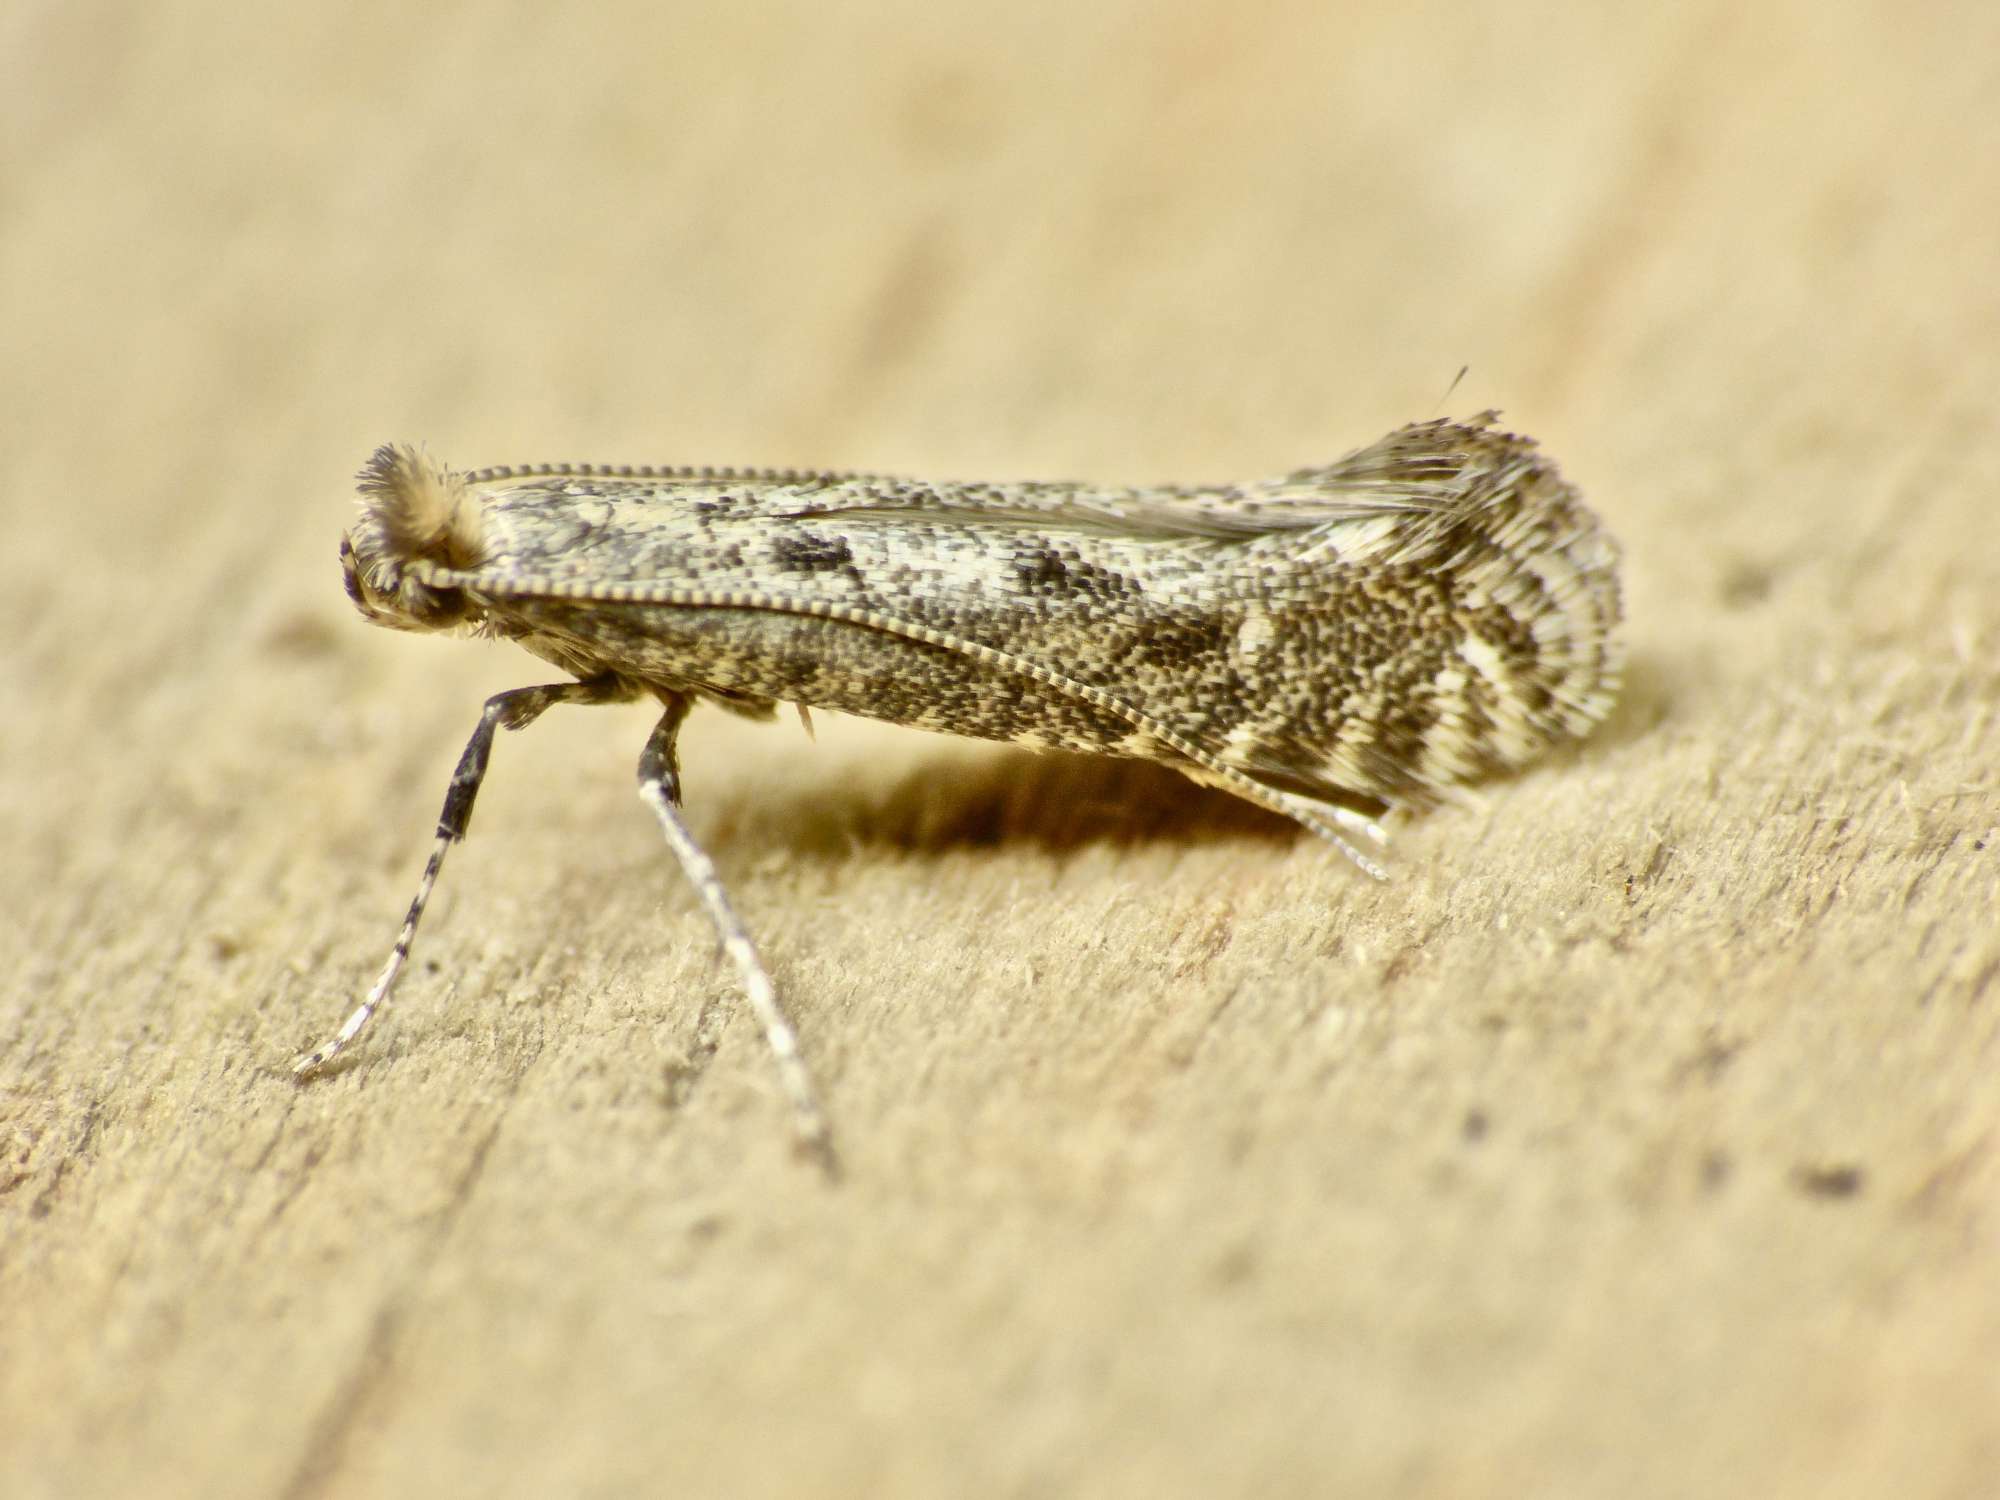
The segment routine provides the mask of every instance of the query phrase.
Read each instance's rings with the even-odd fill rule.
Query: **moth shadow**
[[[924,853],[1015,844],[1066,854],[1092,844],[1193,843],[1222,839],[1256,839],[1276,844],[1290,842],[1302,831],[1290,820],[1220,790],[1204,787],[1163,765],[1132,759],[998,749],[989,754],[940,760],[902,776],[884,795],[828,801],[819,798],[766,807],[793,849],[830,855],[870,847]]]

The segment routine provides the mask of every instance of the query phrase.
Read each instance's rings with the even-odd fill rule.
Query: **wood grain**
[[[9,554],[0,797],[0,1491],[9,1495],[790,1494],[1975,1495],[2000,1471],[2000,786],[2000,425],[2000,131],[1993,108],[2000,11],[1976,4],[1562,5],[716,4],[523,14],[512,8],[24,6],[5,23],[0,476]],[[813,1055],[849,1170],[835,1189],[795,1162],[761,1045],[630,788],[644,712],[569,709],[505,741],[396,1008],[355,1061],[300,1089],[285,1062],[346,1010],[392,940],[450,764],[485,694],[526,681],[509,652],[368,630],[342,599],[334,554],[354,467],[382,440],[421,439],[465,464],[542,459],[789,464],[1138,481],[1282,472],[1432,414],[1461,364],[1449,411],[1495,406],[1544,442],[1626,546],[1633,672],[1614,721],[1580,753],[1409,825],[1379,890],[1282,824],[1168,777],[822,720],[818,736],[698,716],[683,743],[691,816],[767,953]]]

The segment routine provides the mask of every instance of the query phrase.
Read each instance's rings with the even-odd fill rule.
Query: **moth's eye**
[[[371,622],[398,629],[418,630],[438,628],[454,623],[466,611],[463,597],[457,590],[437,591],[411,577],[393,563],[368,567],[349,539],[343,537],[340,553],[345,590],[359,612]]]
[[[398,592],[389,605],[402,627],[412,629],[443,629],[458,623],[469,614],[469,604],[461,590],[435,588],[407,575],[400,580]]]

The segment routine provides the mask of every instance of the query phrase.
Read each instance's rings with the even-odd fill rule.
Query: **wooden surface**
[[[1388,5],[1083,3],[490,7],[27,4],[0,22],[0,412],[7,576],[0,732],[0,1494],[65,1495],[1969,1495],[2000,1475],[2000,276],[2000,11],[1989,4]],[[349,1007],[393,939],[450,766],[485,694],[546,675],[511,649],[369,630],[341,596],[334,552],[360,459],[400,437],[461,465],[550,458],[864,466],[968,477],[1246,478],[1332,457],[1406,420],[1491,406],[1545,442],[1627,546],[1632,670],[1622,710],[1585,750],[1407,826],[1386,888],[1266,816],[1147,769],[1043,759],[854,723],[743,725],[700,714],[685,740],[691,815],[766,950],[816,1063],[849,1169],[834,1189],[792,1159],[771,1067],[631,786],[643,709],[563,710],[501,745],[471,841],[453,858],[403,996],[351,1067],[300,1089],[284,1065]]]

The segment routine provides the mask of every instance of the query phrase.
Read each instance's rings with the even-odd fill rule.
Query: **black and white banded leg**
[[[639,796],[654,811],[667,842],[715,926],[724,951],[737,970],[751,1008],[777,1064],[782,1084],[792,1106],[799,1145],[831,1174],[837,1170],[828,1128],[794,1029],[780,1005],[775,986],[759,956],[747,928],[733,910],[712,860],[693,838],[679,814],[680,784],[675,742],[690,705],[687,699],[669,700],[640,757],[638,768]]]
[[[453,773],[438,822],[434,847],[389,959],[367,995],[333,1037],[314,1050],[299,1055],[292,1063],[293,1074],[306,1076],[323,1067],[350,1046],[389,997],[409,954],[414,937],[450,845],[465,837],[477,794],[486,771],[496,728],[522,729],[551,707],[563,703],[591,704],[621,701],[634,697],[634,691],[623,679],[608,675],[584,681],[516,689],[490,697]]]
[[[689,699],[669,698],[639,762],[639,795],[655,812],[670,847],[717,929],[724,951],[739,971],[753,1012],[776,1059],[782,1084],[792,1105],[800,1146],[831,1172],[836,1169],[830,1135],[794,1030],[779,1004],[774,986],[743,923],[733,911],[712,861],[693,839],[678,813],[680,790],[675,744],[690,705]],[[435,843],[391,955],[367,995],[330,1040],[293,1060],[292,1072],[303,1077],[321,1069],[352,1044],[389,997],[408,958],[419,924],[450,846],[465,837],[475,800],[487,768],[497,728],[521,729],[557,703],[591,704],[624,701],[636,695],[633,686],[613,674],[584,681],[511,690],[489,699],[452,775],[438,823]]]

